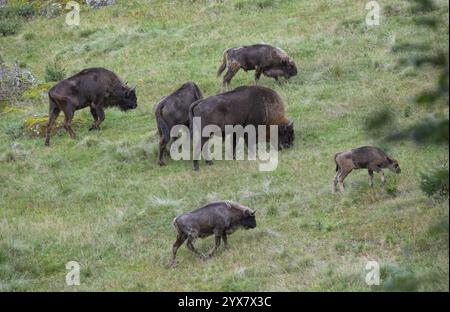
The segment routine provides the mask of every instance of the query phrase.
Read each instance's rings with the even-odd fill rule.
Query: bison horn
[[[253,209],[253,213],[252,211],[251,215],[255,215],[255,214],[257,210],[256,208],[254,211]]]
[[[294,126],[293,125],[293,122],[294,121],[290,120],[287,126],[290,127]]]

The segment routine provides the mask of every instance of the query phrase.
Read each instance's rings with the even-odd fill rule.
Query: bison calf
[[[228,68],[223,80],[223,88],[230,84],[230,82],[234,76],[241,68],[246,71],[251,70],[255,70],[255,84],[260,79],[261,73],[278,81],[278,77],[284,77],[288,79],[293,76],[297,75],[297,69],[295,63],[286,52],[281,49],[265,44],[256,44],[254,45],[231,48],[224,51],[223,58],[223,62],[218,70],[217,76],[220,76],[225,69]]]
[[[113,106],[117,106],[124,111],[137,108],[137,101],[135,89],[124,84],[116,74],[104,68],[89,68],[83,70],[77,74],[62,81],[51,88],[48,93],[49,99],[49,117],[46,129],[46,134],[45,145],[50,145],[50,139],[51,127],[62,110],[65,116],[64,128],[73,140],[75,138],[75,134],[71,127],[72,120],[74,116],[75,111],[89,106],[94,122],[89,130],[97,130],[105,118],[104,109]]]
[[[178,125],[182,125],[189,126],[189,108],[191,103],[203,98],[202,92],[194,82],[187,82],[171,94],[163,98],[157,106],[155,112],[158,129],[160,135],[159,152],[159,163],[160,167],[165,165],[163,158],[164,152],[166,151],[166,147],[170,140],[170,131],[173,126]]]
[[[389,156],[379,148],[367,146],[351,149],[353,150],[337,153],[335,156],[336,170],[336,174],[332,188],[333,193],[335,193],[337,184],[339,186],[342,193],[344,190],[344,186],[343,182],[347,175],[354,169],[368,169],[369,179],[369,185],[373,187],[373,173],[376,172],[381,174],[382,183],[384,184],[385,180],[383,168],[387,168],[397,174],[401,172],[400,166],[397,161]]]
[[[193,211],[185,213],[177,217],[172,221],[177,231],[177,237],[173,247],[173,251],[172,264],[175,265],[176,261],[176,254],[179,247],[187,240],[187,248],[202,259],[206,257],[196,250],[193,244],[196,238],[204,238],[214,234],[215,238],[215,246],[207,253],[210,258],[220,245],[221,238],[226,248],[228,247],[227,242],[227,235],[232,233],[240,227],[247,228],[256,228],[255,212],[250,209],[235,202],[227,201],[221,201],[208,204]]]

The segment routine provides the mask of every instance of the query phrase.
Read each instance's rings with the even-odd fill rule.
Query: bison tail
[[[193,135],[193,113],[194,115],[193,111],[195,107],[200,100],[198,100],[190,105],[189,110],[189,122],[190,136],[192,139]]]
[[[165,121],[161,114],[161,111],[162,107],[158,107],[156,110],[156,118],[158,129],[160,133],[161,137],[165,137],[168,141],[170,138],[170,131],[169,127]]]
[[[203,95],[202,92],[199,87],[195,84],[194,83],[195,89],[195,95],[197,100],[202,99],[203,99]]]
[[[172,222],[172,223],[176,230],[177,234],[177,236],[178,236],[183,233],[183,231],[180,227],[177,221],[177,220],[179,216],[178,216],[174,218]]]
[[[339,169],[339,166],[337,162],[337,156],[341,153],[336,153],[334,157],[335,165],[336,163],[336,168],[335,169],[337,173]]]
[[[172,222],[173,226],[177,229],[178,232],[178,225],[176,221],[177,221],[177,217],[175,217]]]
[[[226,60],[227,50],[226,50],[223,55],[223,59],[222,63],[218,69],[217,73],[217,77],[220,77],[224,70],[225,70],[226,66]]]

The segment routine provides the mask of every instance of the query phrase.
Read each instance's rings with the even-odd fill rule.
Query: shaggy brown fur
[[[353,169],[367,169],[369,176],[369,185],[373,187],[373,173],[376,172],[381,174],[382,183],[384,186],[385,180],[384,173],[382,169],[387,168],[393,172],[400,173],[401,171],[400,167],[397,161],[389,156],[379,148],[367,146],[351,149],[353,150],[338,153],[335,155],[336,173],[331,192],[336,193],[336,186],[339,185],[340,191],[344,193],[344,186],[343,181]]]
[[[202,259],[207,258],[195,249],[194,244],[195,239],[207,237],[211,235],[215,235],[215,245],[208,253],[208,257],[212,257],[220,245],[222,239],[226,248],[228,248],[227,235],[232,233],[239,228],[242,227],[247,229],[256,227],[255,211],[253,211],[247,207],[243,206],[236,202],[228,201],[220,201],[211,203],[190,212],[185,213],[175,218],[172,222],[177,232],[177,237],[173,246],[172,265],[176,264],[176,253],[180,246],[187,240],[187,246],[189,250]]]

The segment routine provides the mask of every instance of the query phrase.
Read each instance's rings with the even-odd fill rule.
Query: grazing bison
[[[255,84],[260,79],[261,73],[278,81],[278,77],[284,77],[288,79],[293,76],[297,75],[297,69],[295,63],[286,52],[281,49],[265,44],[257,44],[255,45],[225,49],[223,56],[223,62],[218,70],[217,76],[219,77],[226,68],[229,68],[223,79],[223,87],[226,87],[234,76],[241,68],[246,71],[251,70],[255,70]]]
[[[161,166],[165,165],[163,159],[163,155],[170,140],[170,131],[173,126],[178,125],[182,125],[189,126],[189,108],[191,103],[203,98],[202,92],[194,82],[187,82],[171,94],[163,98],[157,106],[155,112],[159,135],[160,135],[159,152],[159,165]]]
[[[288,120],[285,115],[285,110],[283,102],[280,96],[274,91],[268,88],[259,86],[242,86],[231,91],[208,97],[191,104],[189,114],[191,133],[193,132],[193,117],[200,117],[202,130],[206,125],[217,125],[225,135],[225,125],[235,126],[240,124],[243,128],[250,124],[254,126],[263,125],[267,126],[267,140],[270,140],[270,125],[278,125],[278,149],[288,148],[293,144],[294,136],[293,122]],[[202,137],[200,144],[200,151],[210,138]],[[193,165],[193,170],[199,170],[198,160],[194,156]],[[234,143],[236,146],[236,139]]]
[[[46,130],[46,134],[45,145],[49,146],[51,127],[62,110],[65,116],[64,127],[72,139],[75,139],[75,134],[71,127],[71,124],[75,111],[89,106],[94,122],[89,130],[99,129],[99,125],[105,120],[104,109],[111,106],[117,106],[124,111],[137,108],[137,100],[135,92],[135,88],[132,88],[123,83],[117,75],[111,71],[103,68],[89,68],[83,70],[75,75],[60,82],[51,88],[48,93],[49,99],[49,117]]]
[[[382,183],[384,184],[385,180],[383,168],[387,168],[397,174],[401,172],[400,166],[397,161],[389,156],[379,148],[367,146],[351,149],[353,150],[338,153],[335,155],[336,171],[337,172],[335,177],[332,189],[333,193],[335,193],[337,184],[339,186],[342,193],[344,190],[344,186],[343,182],[347,175],[354,169],[368,169],[369,179],[369,185],[373,187],[373,171],[381,174]]]
[[[183,214],[177,217],[173,221],[173,225],[175,226],[177,233],[176,241],[173,245],[173,251],[172,264],[175,265],[176,261],[176,253],[180,246],[187,240],[187,248],[202,259],[206,257],[196,250],[193,244],[196,238],[204,238],[214,234],[215,238],[215,246],[207,253],[210,258],[220,245],[221,238],[226,248],[228,248],[227,239],[227,235],[232,233],[240,227],[247,228],[256,228],[255,212],[250,209],[235,202],[227,201],[221,201],[208,204],[195,210]]]

